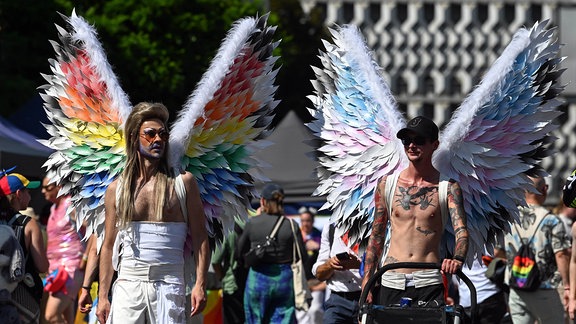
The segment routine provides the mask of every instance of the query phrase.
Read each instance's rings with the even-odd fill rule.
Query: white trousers
[[[157,265],[155,266],[127,267],[121,267],[116,281],[112,290],[112,304],[110,310],[110,323],[122,324],[151,323],[186,324],[186,318],[188,314],[185,313],[186,301],[186,289],[183,281],[175,281],[168,283],[164,280],[171,280],[170,274],[175,274],[182,271],[182,265]]]
[[[112,299],[111,312],[109,322],[117,324],[163,323],[170,324],[186,324],[185,303],[185,285],[169,284],[159,281],[132,281],[118,279],[114,285]]]

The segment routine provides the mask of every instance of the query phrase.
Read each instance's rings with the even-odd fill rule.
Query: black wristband
[[[453,257],[453,259],[459,261],[463,263],[465,262],[465,258],[461,256],[457,255]]]
[[[91,290],[91,286],[82,286],[81,288],[85,289],[89,291]]]

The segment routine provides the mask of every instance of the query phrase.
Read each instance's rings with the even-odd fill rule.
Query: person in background
[[[244,323],[244,290],[246,281],[247,271],[242,264],[239,264],[238,260],[235,256],[235,250],[238,243],[238,238],[242,233],[245,224],[239,218],[235,218],[235,222],[234,231],[225,237],[223,244],[215,250],[212,259],[212,266],[218,279],[222,281],[222,287],[223,299],[222,303],[223,319],[223,324],[229,324]]]
[[[284,191],[278,184],[268,183],[262,188],[260,201],[261,213],[258,217],[253,217],[249,219],[238,242],[237,258],[244,256],[249,250],[266,241],[266,237],[271,234],[276,224],[280,224],[272,244],[266,247],[264,256],[260,263],[248,265],[249,269],[244,296],[244,303],[245,319],[247,324],[258,323],[295,323],[296,319],[292,268],[294,243],[299,244],[301,252],[305,250],[300,230],[296,229],[296,243],[292,231],[291,220],[284,217],[284,209],[283,205]],[[307,260],[307,254],[303,253],[302,257],[304,265]]]
[[[566,229],[567,234],[570,238],[571,240],[571,231],[572,225],[576,219],[576,208],[572,208],[564,205],[563,201],[561,199],[560,201],[556,207],[554,208],[552,212],[557,215],[562,221],[563,222]]]
[[[97,238],[96,234],[92,234],[88,240],[85,253],[86,259],[85,274],[83,280],[82,285],[78,299],[78,310],[82,313],[89,313],[88,318],[88,323],[96,323],[96,316],[91,293],[93,283],[97,278],[99,257],[97,251]]]
[[[65,281],[64,286],[54,285],[50,287],[60,287],[54,290],[45,284],[45,290],[49,291],[45,312],[45,318],[48,323],[66,323],[70,324],[74,321],[77,297],[82,284],[86,262],[85,247],[82,241],[82,227],[80,230],[76,227],[75,212],[67,210],[71,203],[70,196],[58,195],[60,187],[51,181],[48,177],[44,177],[42,184],[42,192],[46,200],[52,203],[51,211],[46,228],[47,234],[47,254],[50,265],[49,272],[57,278]]]
[[[26,310],[27,314],[23,315],[24,322],[36,323],[40,320],[41,306],[40,308],[43,292],[43,284],[39,274],[48,272],[49,265],[41,229],[37,221],[31,217],[25,216],[18,212],[20,210],[26,210],[31,198],[28,190],[40,187],[40,181],[30,181],[20,174],[14,173],[7,174],[4,170],[0,174],[0,222],[9,225],[14,231],[24,252],[25,266],[25,277],[18,285],[12,295],[12,299],[19,304]]]
[[[572,247],[576,241],[576,222],[573,222],[571,228],[571,253],[569,265],[569,278],[570,282],[568,292],[569,301],[568,306],[568,312],[569,318],[575,322],[576,304],[576,250]],[[574,170],[569,177],[568,176],[562,190],[562,199],[565,206],[571,208],[576,208],[576,170]]]
[[[469,287],[458,278],[459,305],[464,306],[465,314],[464,324],[498,324],[502,322],[507,312],[507,299],[503,287],[503,282],[494,282],[489,279],[486,274],[488,267],[482,262],[475,259],[471,267],[465,264],[461,270],[470,280],[476,289],[477,303],[475,318],[474,322],[471,321],[471,300]]]
[[[323,323],[330,324],[340,324],[353,323],[357,321],[358,317],[362,278],[359,271],[360,263],[360,259],[358,255],[357,246],[350,249],[344,239],[348,240],[346,234],[342,237],[335,235],[335,228],[333,224],[328,223],[323,228],[321,238],[321,244],[318,257],[312,269],[312,273],[321,281],[326,283],[329,296],[325,303],[325,310],[323,316]]]
[[[303,324],[317,324],[322,323],[322,318],[324,310],[324,304],[326,283],[313,277],[312,272],[312,268],[317,259],[320,248],[321,238],[321,231],[314,226],[315,217],[317,213],[317,209],[313,207],[302,206],[298,211],[300,215],[300,223],[301,233],[305,244],[308,257],[308,261],[305,265],[305,269],[308,277],[313,279],[308,280],[308,285],[313,298],[312,302],[308,311],[302,311],[298,310],[296,313],[298,323]]]
[[[513,224],[512,232],[505,236],[505,250],[501,249],[494,252],[498,256],[506,256],[508,260],[508,270],[510,271],[515,253],[519,248],[522,242],[527,242],[535,232],[532,244],[542,283],[536,291],[524,291],[510,288],[509,301],[510,313],[513,323],[521,323],[532,324],[536,321],[540,323],[564,323],[564,305],[568,304],[569,294],[569,257],[568,250],[571,244],[566,234],[566,230],[562,221],[543,206],[548,194],[548,185],[543,177],[537,177],[530,177],[536,191],[526,191],[525,195],[527,207],[519,207],[520,213],[520,224]],[[564,299],[560,297],[557,290],[561,284],[565,287]]]

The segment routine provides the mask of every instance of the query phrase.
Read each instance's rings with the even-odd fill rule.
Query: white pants
[[[182,265],[153,265],[155,266],[121,267],[112,292],[112,304],[110,310],[110,322],[118,324],[163,323],[186,324],[186,317],[190,314],[185,314],[186,300],[186,290],[183,282],[175,281],[170,283],[166,282],[172,279],[168,274],[176,274],[182,271]]]
[[[186,324],[185,303],[185,285],[169,284],[159,281],[140,281],[118,280],[114,285],[110,318],[109,322],[119,324],[161,323]]]
[[[321,324],[323,321],[325,293],[325,291],[312,291],[311,293],[313,298],[312,302],[308,311],[296,310],[297,323],[301,324]]]

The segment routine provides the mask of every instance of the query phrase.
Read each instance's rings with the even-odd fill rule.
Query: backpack
[[[43,293],[43,284],[38,272],[36,270],[33,259],[30,256],[30,251],[26,250],[25,235],[25,227],[32,218],[18,213],[12,217],[8,223],[14,231],[17,239],[22,247],[24,254],[25,273],[23,279],[12,293],[12,300],[17,304],[23,323],[36,323],[40,317],[41,310],[40,303]]]
[[[2,224],[0,227],[0,290],[5,290],[9,293],[12,293],[16,288],[18,284],[24,277],[24,261],[23,250],[20,245],[12,228],[8,225]]]
[[[538,289],[542,281],[541,278],[541,274],[535,256],[534,249],[532,243],[533,239],[541,224],[547,216],[545,216],[539,222],[530,238],[526,243],[522,237],[521,237],[516,224],[514,226],[518,234],[521,238],[521,245],[514,256],[510,274],[509,285],[513,289],[525,291],[534,291]]]

